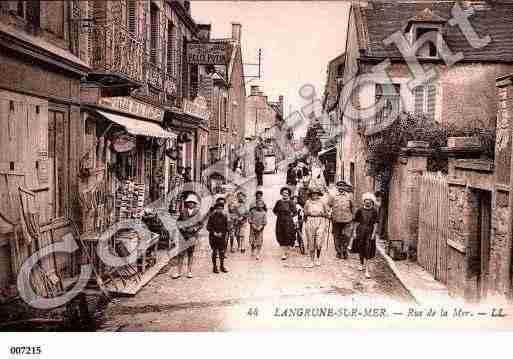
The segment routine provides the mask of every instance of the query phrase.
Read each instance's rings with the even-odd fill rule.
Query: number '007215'
[[[38,355],[42,354],[42,350],[40,346],[14,346],[10,347],[10,354],[13,355]]]

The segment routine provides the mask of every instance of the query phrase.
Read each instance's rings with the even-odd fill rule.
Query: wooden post
[[[509,191],[508,195],[509,209],[508,232],[507,239],[505,245],[504,263],[502,276],[504,279],[503,289],[504,287],[504,293],[507,298],[511,299],[512,295],[512,275],[511,271],[512,259],[512,252],[513,246],[512,242],[513,238],[513,164],[513,152],[511,158],[509,185]],[[506,95],[508,100],[511,94],[511,101],[513,101],[513,83],[512,81],[513,75],[510,75],[509,77],[501,81],[499,79],[496,85],[500,87],[507,86]],[[503,116],[509,113],[509,129],[508,127],[510,141],[513,140],[512,132],[513,126],[513,115],[511,112],[513,108],[504,109]]]

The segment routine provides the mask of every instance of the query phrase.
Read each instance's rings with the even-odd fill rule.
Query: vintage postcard
[[[0,1],[0,331],[5,332],[200,332],[303,329],[513,329],[513,144],[513,1],[422,1],[408,0],[303,1],[71,0],[67,1]],[[7,350],[8,357],[40,356],[44,347],[11,343]]]

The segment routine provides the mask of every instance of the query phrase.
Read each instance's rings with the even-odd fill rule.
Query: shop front
[[[172,247],[170,237],[150,231],[151,236],[145,237],[132,229],[113,230],[121,222],[132,220],[144,229],[148,229],[142,220],[146,209],[156,207],[165,196],[169,183],[169,163],[168,150],[176,143],[177,137],[174,133],[164,130],[162,126],[163,111],[148,104],[129,98],[99,99],[96,105],[91,104],[83,107],[82,118],[84,123],[83,144],[79,165],[79,192],[81,219],[80,226],[83,240],[88,250],[88,255],[95,267],[101,283],[104,283],[108,291],[129,294],[134,294],[162,268],[170,259],[163,251]],[[114,268],[110,267],[98,258],[98,246],[102,240],[106,240],[110,250],[122,257],[130,252],[126,242],[137,244],[138,256],[137,262]]]
[[[184,98],[182,109],[172,108],[165,112],[165,128],[178,134],[175,154],[178,171],[178,177],[182,177],[185,182],[193,181],[196,182],[206,183],[203,174],[204,170],[208,167],[208,121],[210,114],[206,101],[203,97],[197,96],[193,102]],[[173,183],[178,183],[181,181],[170,181]],[[173,192],[173,186],[168,189]]]

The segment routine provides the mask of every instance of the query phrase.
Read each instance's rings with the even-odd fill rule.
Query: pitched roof
[[[405,25],[405,19],[426,20],[430,18],[436,22],[451,18],[451,11],[456,1],[412,1],[398,0],[396,1],[369,1],[368,7],[358,6],[353,7],[358,14],[356,18],[361,22],[358,27],[368,31],[359,31],[359,43],[364,45],[367,57],[390,58],[403,58],[395,44],[384,45],[383,40],[395,32],[402,30]],[[474,6],[474,13],[468,19],[480,38],[490,35],[492,41],[483,48],[474,48],[470,45],[458,26],[445,25],[444,38],[453,53],[462,52],[464,56],[464,61],[484,61],[513,62],[513,4],[509,3],[483,3],[478,6]],[[468,10],[463,3],[459,3],[464,10]]]
[[[408,22],[435,22],[442,23],[447,21],[446,19],[440,16],[428,8],[425,8],[425,9],[420,12],[419,12],[413,17],[408,20]]]
[[[332,59],[328,64],[327,73],[327,79],[325,85],[323,103],[323,108],[328,111],[331,111],[338,101],[339,94],[337,81],[338,75],[339,66],[345,66],[345,52]]]

